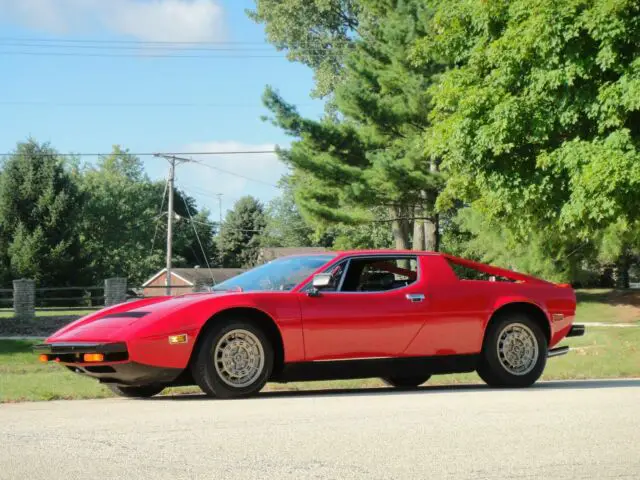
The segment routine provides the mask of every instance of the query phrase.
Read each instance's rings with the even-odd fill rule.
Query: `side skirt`
[[[418,357],[383,358],[369,359],[343,360],[289,363],[285,365],[281,373],[272,377],[270,381],[286,383],[296,381],[333,380],[379,377],[405,376],[471,372],[476,370],[479,354],[469,354],[467,355],[453,355]]]

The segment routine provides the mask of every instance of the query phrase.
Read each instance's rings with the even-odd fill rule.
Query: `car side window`
[[[416,281],[418,274],[418,263],[416,257],[379,257],[377,258],[353,258],[349,261],[346,273],[340,289],[341,292],[363,292],[386,291],[404,287]]]
[[[328,287],[323,288],[323,292],[333,292],[337,291],[341,283],[342,278],[345,272],[346,268],[348,264],[348,260],[342,260],[336,264],[332,265],[323,271],[322,273],[331,273],[332,277]],[[312,288],[312,282],[310,282],[300,291],[305,292],[309,292]]]

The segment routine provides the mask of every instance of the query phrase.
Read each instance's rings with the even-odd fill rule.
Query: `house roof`
[[[236,268],[214,268],[210,269],[204,268],[171,268],[172,277],[177,277],[191,285],[195,285],[196,283],[217,284],[242,273],[247,270]],[[145,287],[155,280],[160,276],[166,272],[166,267],[155,274],[145,282],[142,286]]]
[[[321,247],[273,247],[269,248],[261,248],[259,255],[259,261],[267,262],[281,257],[293,255],[300,255],[318,253],[326,252],[327,250]]]

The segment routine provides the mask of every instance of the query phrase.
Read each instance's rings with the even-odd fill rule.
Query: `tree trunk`
[[[440,236],[439,229],[439,218],[438,214],[434,214],[432,217],[424,221],[424,238],[425,250],[430,251],[439,251]]]
[[[621,289],[627,289],[630,287],[629,282],[630,284],[629,278],[630,260],[629,255],[623,254],[618,261],[616,265],[615,272],[615,287]]]
[[[409,247],[409,222],[405,217],[403,209],[399,208],[390,208],[390,214],[394,219],[392,222],[392,231],[394,239],[395,248],[399,250],[407,250]]]
[[[413,243],[412,248],[416,251],[420,251],[425,250],[425,231],[424,220],[420,218],[416,218],[414,221],[413,238]],[[422,206],[418,206],[414,209],[415,217],[421,217],[424,215]]]

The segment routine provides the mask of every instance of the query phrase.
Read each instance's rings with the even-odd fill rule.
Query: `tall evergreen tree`
[[[360,11],[358,0],[255,0],[256,8],[247,12],[254,21],[264,24],[268,40],[280,50],[287,50],[287,56],[290,60],[300,62],[312,68],[315,74],[316,87],[314,91],[314,96],[323,97],[330,95],[340,80],[345,56],[350,48],[358,30]]]
[[[434,204],[442,182],[437,158],[428,158],[424,153],[422,137],[429,124],[430,101],[427,91],[436,68],[430,66],[415,68],[410,61],[411,49],[417,39],[425,35],[424,28],[430,14],[424,2],[416,0],[371,0],[359,2],[360,13],[357,38],[346,55],[340,81],[334,88],[334,106],[339,114],[319,121],[304,119],[272,89],[266,89],[264,101],[273,114],[273,122],[297,139],[289,150],[281,152],[283,160],[293,167],[296,200],[305,215],[319,223],[327,222],[355,224],[375,220],[389,220],[397,248],[408,248],[412,239],[415,249],[438,249],[438,220]],[[385,207],[387,218],[377,218],[380,207]]]
[[[46,144],[39,144],[33,140],[18,144],[14,153],[3,162],[0,180],[0,250],[0,257],[5,262],[3,268],[11,278],[33,278],[43,285],[57,286],[74,283],[82,283],[85,267],[78,235],[78,224],[83,201],[80,191],[55,151]]]
[[[218,235],[218,247],[222,266],[230,268],[251,267],[256,263],[261,243],[261,236],[265,228],[266,223],[263,205],[258,200],[251,196],[245,196],[238,200],[232,209],[227,214]]]

